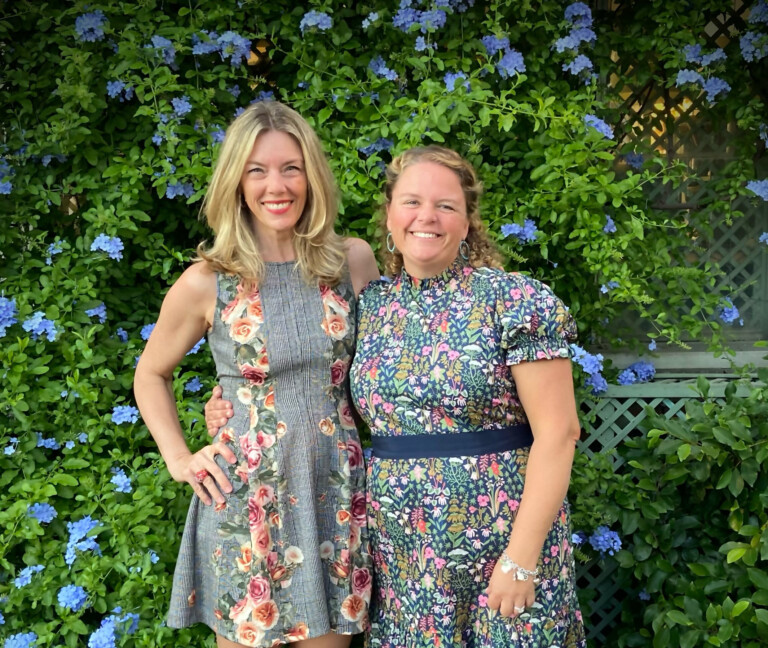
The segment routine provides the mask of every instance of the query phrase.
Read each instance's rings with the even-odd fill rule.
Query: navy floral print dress
[[[372,456],[367,475],[368,525],[375,568],[369,646],[380,648],[490,647],[583,648],[586,644],[575,590],[568,503],[564,502],[546,540],[539,563],[541,575],[534,606],[514,620],[502,617],[487,607],[486,587],[498,558],[507,545],[522,494],[529,447],[473,456],[395,459]],[[527,276],[491,268],[466,268],[459,259],[442,274],[422,281],[403,273],[392,282],[373,282],[360,295],[357,351],[351,370],[352,400],[370,427],[373,438],[491,431],[527,422],[508,366],[523,362],[570,357],[569,342],[575,338],[575,325],[565,306],[547,286]]]

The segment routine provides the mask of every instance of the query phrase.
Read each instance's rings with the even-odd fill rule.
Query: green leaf
[[[741,600],[736,602],[731,613],[731,618],[735,618],[739,616],[750,607],[750,601],[746,600]]]
[[[682,611],[673,609],[667,612],[667,617],[671,622],[676,624],[688,626],[692,624],[691,620]]]

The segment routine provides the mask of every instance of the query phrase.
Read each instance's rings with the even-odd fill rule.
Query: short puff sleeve
[[[543,359],[570,358],[572,354],[569,344],[577,338],[577,329],[573,318],[565,305],[546,284],[521,273],[500,273],[497,277],[497,314],[501,329],[501,347],[506,351],[506,362],[509,366]]]

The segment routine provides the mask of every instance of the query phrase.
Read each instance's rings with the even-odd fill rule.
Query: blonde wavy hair
[[[308,184],[306,206],[294,229],[294,244],[298,269],[307,282],[334,286],[342,280],[346,258],[343,240],[334,230],[338,207],[336,184],[318,137],[312,128],[296,111],[281,103],[273,101],[263,101],[250,106],[234,120],[227,130],[201,210],[216,237],[209,247],[205,241],[197,247],[197,261],[205,260],[213,270],[240,275],[246,284],[257,285],[264,275],[265,265],[252,224],[250,211],[245,202],[240,186],[243,170],[258,136],[265,131],[278,131],[291,135],[301,147]]]
[[[501,256],[488,234],[479,212],[479,204],[482,193],[482,185],[472,164],[453,150],[434,145],[424,147],[418,147],[410,149],[393,159],[386,171],[386,183],[384,191],[386,201],[381,210],[382,214],[381,227],[384,237],[387,236],[386,219],[386,207],[391,204],[394,188],[400,176],[408,167],[423,162],[431,162],[439,164],[453,171],[458,177],[465,199],[469,229],[465,240],[469,248],[467,264],[473,267],[503,267]],[[403,267],[403,257],[399,251],[391,252],[386,247],[386,237],[382,249],[383,259],[386,272],[391,276],[395,276],[401,272]]]

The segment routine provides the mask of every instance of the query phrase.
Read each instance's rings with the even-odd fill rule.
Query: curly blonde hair
[[[501,256],[488,234],[479,212],[479,204],[482,191],[482,185],[473,166],[458,153],[448,148],[433,145],[425,147],[411,148],[395,158],[387,167],[384,193],[386,202],[382,207],[381,227],[384,237],[387,237],[386,218],[386,208],[391,202],[395,186],[402,173],[410,166],[423,162],[431,162],[439,164],[453,171],[458,177],[465,199],[469,229],[465,240],[469,248],[467,264],[473,267],[503,267]],[[403,267],[403,257],[399,251],[389,252],[385,239],[382,249],[385,271],[391,276],[395,276],[401,272]]]
[[[336,184],[318,137],[312,128],[296,111],[277,101],[263,101],[250,106],[229,125],[202,207],[202,212],[216,236],[209,248],[205,241],[197,247],[197,261],[204,260],[215,270],[239,275],[247,284],[258,284],[265,272],[264,262],[252,224],[250,211],[245,203],[240,186],[243,170],[257,138],[262,132],[277,131],[291,135],[301,147],[308,183],[306,207],[294,229],[294,244],[299,272],[308,283],[320,283],[333,287],[342,280],[346,257],[343,240],[334,230],[338,207]]]

